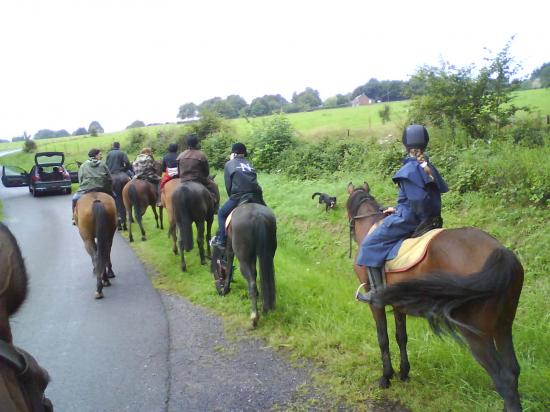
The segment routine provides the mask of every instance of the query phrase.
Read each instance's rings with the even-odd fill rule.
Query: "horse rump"
[[[473,333],[480,334],[479,330],[456,319],[456,312],[465,305],[489,299],[497,298],[498,305],[502,306],[513,283],[517,281],[523,282],[523,268],[514,253],[504,248],[497,248],[488,257],[480,271],[466,276],[443,272],[429,272],[424,278],[396,283],[376,293],[373,297],[373,304],[380,306],[390,305],[414,316],[425,317],[436,334],[447,333],[462,342],[456,331],[458,327],[468,330]]]

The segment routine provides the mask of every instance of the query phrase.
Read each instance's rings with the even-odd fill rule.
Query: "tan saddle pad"
[[[417,238],[411,238],[404,240],[398,252],[397,256],[393,259],[385,262],[385,271],[386,273],[407,271],[423,260],[426,255],[429,244],[440,233],[445,229],[437,229],[431,230],[425,234]]]

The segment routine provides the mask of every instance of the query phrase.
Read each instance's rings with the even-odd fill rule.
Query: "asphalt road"
[[[296,408],[295,402],[307,402],[311,411],[325,402],[311,384],[308,371],[290,366],[276,353],[245,334],[242,340],[226,339],[221,320],[179,297],[159,294],[151,285],[149,276],[124,239],[116,234],[111,259],[116,276],[111,287],[104,289],[105,299],[94,300],[95,280],[92,275],[92,266],[76,228],[70,224],[70,196],[58,195],[33,198],[26,188],[5,188],[0,184],[0,200],[3,204],[5,220],[20,244],[30,278],[29,294],[24,305],[12,319],[14,343],[32,353],[50,373],[52,380],[46,392],[57,411],[246,411]]]

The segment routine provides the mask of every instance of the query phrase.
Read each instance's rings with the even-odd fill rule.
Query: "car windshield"
[[[36,163],[41,165],[48,164],[62,164],[63,159],[62,155],[53,155],[47,156],[43,155],[39,155],[36,159]]]

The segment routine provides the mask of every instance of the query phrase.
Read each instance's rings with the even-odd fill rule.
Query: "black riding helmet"
[[[402,141],[405,146],[407,150],[414,149],[420,149],[424,150],[427,146],[429,141],[429,137],[427,129],[422,125],[417,124],[413,124],[407,127],[406,127],[403,133]]]
[[[232,145],[231,152],[237,154],[241,154],[245,156],[246,158],[247,154],[247,151],[246,146],[242,143],[236,143]]]

